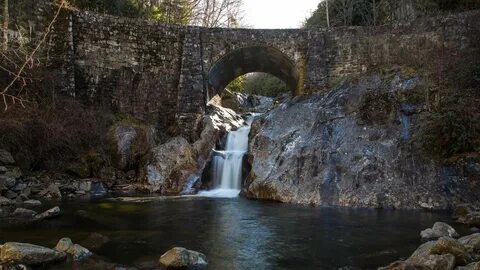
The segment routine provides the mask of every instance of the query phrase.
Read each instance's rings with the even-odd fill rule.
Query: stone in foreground
[[[175,247],[164,254],[160,257],[159,261],[159,265],[164,267],[167,269],[206,269],[208,264],[207,259],[205,255],[201,253],[180,247]]]
[[[454,238],[458,238],[460,236],[459,235],[454,228],[447,224],[442,222],[436,222],[433,226],[433,227],[422,231],[420,234],[423,241],[427,241],[437,239],[441,237],[446,236]]]
[[[80,261],[86,259],[94,254],[88,250],[80,245],[76,244],[74,244],[70,238],[62,238],[62,240],[61,238],[54,249],[61,252],[65,252],[72,255],[75,262],[76,261]]]
[[[36,265],[58,261],[65,259],[66,255],[64,252],[61,252],[44,247],[25,243],[7,242],[2,247],[0,254],[0,262],[5,264],[9,263],[22,264],[32,265]]]
[[[31,218],[38,214],[35,211],[23,208],[18,208],[13,212],[13,216],[20,218]]]
[[[453,270],[455,266],[455,256],[451,254],[444,254],[440,255],[432,253],[432,249],[435,247],[436,243],[435,241],[431,241],[421,245],[406,261],[406,263],[414,265],[417,267],[424,267],[424,269],[439,270]]]
[[[35,216],[36,219],[39,220],[53,218],[59,216],[61,212],[60,208],[57,206],[54,207],[42,213]]]

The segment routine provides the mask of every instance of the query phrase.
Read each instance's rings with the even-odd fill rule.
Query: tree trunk
[[[328,0],[324,0],[326,1],[326,13],[327,27],[330,27],[330,22],[329,11],[329,7]]]
[[[8,49],[8,37],[9,19],[8,0],[4,0],[3,15],[3,27],[2,25],[3,33],[3,39],[2,50],[5,51]]]

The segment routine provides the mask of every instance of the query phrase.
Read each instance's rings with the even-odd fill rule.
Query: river
[[[421,230],[432,226],[435,221],[450,221],[449,215],[445,213],[434,213],[419,211],[402,211],[332,208],[319,208],[248,200],[240,197],[231,199],[190,197],[139,203],[104,200],[93,202],[71,202],[62,204],[63,213],[61,217],[38,224],[18,225],[0,224],[0,239],[4,242],[10,241],[25,242],[53,247],[61,237],[71,237],[74,242],[79,242],[94,231],[110,237],[110,241],[94,253],[116,263],[151,270],[162,253],[177,245],[205,253],[209,261],[209,269],[337,269],[343,266],[356,266],[365,269],[374,269],[411,254],[420,243],[419,234]],[[61,263],[45,269],[73,269],[69,263]],[[81,209],[87,212],[90,218],[83,218],[74,213]]]

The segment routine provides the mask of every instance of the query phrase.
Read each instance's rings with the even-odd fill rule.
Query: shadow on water
[[[250,201],[242,198],[230,199],[193,198],[189,199],[168,200],[139,203],[104,200],[93,202],[74,202],[66,203],[61,206],[64,213],[60,218],[33,225],[0,225],[0,242],[15,241],[26,242],[53,247],[61,237],[70,237],[75,243],[83,240],[93,231],[109,236],[110,241],[95,252],[113,262],[131,266],[154,264],[165,251],[175,246],[181,246],[205,253],[209,261],[209,269],[336,269],[342,266],[356,266],[367,269],[372,269],[408,255],[419,245],[419,231],[430,226],[436,221],[450,221],[449,216],[445,213],[434,213],[415,211],[398,211],[335,208],[316,208],[288,205],[271,202]],[[57,265],[54,269],[72,269],[71,265]]]

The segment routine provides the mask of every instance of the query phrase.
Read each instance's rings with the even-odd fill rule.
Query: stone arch
[[[253,72],[262,72],[271,74],[283,80],[292,92],[294,94],[299,93],[298,89],[301,77],[296,65],[290,58],[281,51],[273,47],[261,46],[253,46],[249,47],[245,47],[231,51],[226,54],[217,61],[213,65],[209,71],[207,76],[209,95],[211,97],[219,93],[225,89],[231,81],[242,75]]]

